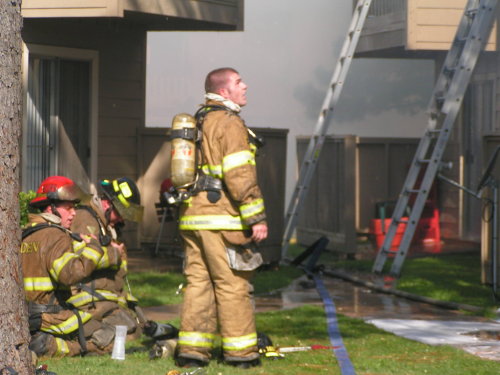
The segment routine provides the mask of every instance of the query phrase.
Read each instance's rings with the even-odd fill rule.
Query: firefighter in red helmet
[[[83,238],[69,230],[75,215],[75,204],[85,198],[83,191],[70,179],[63,176],[51,176],[42,181],[37,191],[36,197],[30,202],[31,206],[39,209],[42,213],[29,215],[29,222],[23,230],[22,241],[20,250],[23,270],[25,295],[28,303],[31,338],[30,349],[40,356],[68,356],[83,355],[89,352],[98,353],[110,352],[112,345],[112,338],[108,343],[102,340],[103,327],[87,313],[79,311],[65,301],[71,296],[70,287],[86,278],[96,270],[119,265],[121,261],[119,252],[112,249],[106,253],[101,249],[89,248],[90,237]]]

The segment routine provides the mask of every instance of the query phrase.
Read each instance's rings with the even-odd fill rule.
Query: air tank
[[[175,188],[181,188],[194,182],[196,169],[196,148],[195,141],[178,137],[174,137],[172,140],[171,151],[171,179],[172,183]],[[175,116],[172,121],[172,130],[193,129],[196,127],[196,122],[193,116],[185,113],[182,113]]]

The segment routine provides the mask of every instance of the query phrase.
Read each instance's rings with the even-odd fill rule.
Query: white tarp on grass
[[[457,321],[398,319],[371,319],[366,321],[383,330],[390,332],[399,336],[431,345],[450,345],[459,347],[472,354],[487,359],[500,361],[500,327],[500,323],[491,322]],[[479,332],[487,332],[488,334],[480,336]]]

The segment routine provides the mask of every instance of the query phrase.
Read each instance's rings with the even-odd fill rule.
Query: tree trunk
[[[21,0],[1,0],[0,5],[0,142],[1,147],[0,160],[0,371],[7,366],[22,375],[34,374],[34,370],[28,345],[30,337],[28,328],[27,311],[23,289],[23,279],[21,269],[19,252],[20,244],[19,211],[18,195],[19,189],[19,140],[21,132],[21,109],[22,97],[21,76],[22,47],[21,30],[22,25],[21,8]]]

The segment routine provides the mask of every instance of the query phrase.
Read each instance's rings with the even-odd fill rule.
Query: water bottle
[[[111,358],[117,360],[124,360],[125,358],[125,346],[127,331],[127,326],[122,325],[118,325],[114,327],[116,330],[114,342]]]

